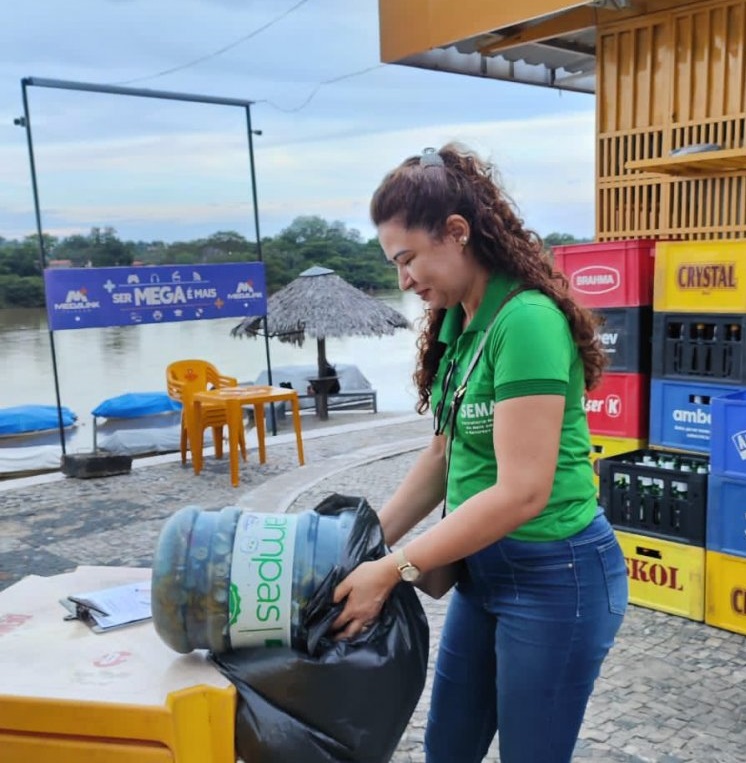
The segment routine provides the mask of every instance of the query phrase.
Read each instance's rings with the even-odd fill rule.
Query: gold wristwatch
[[[409,562],[404,553],[403,549],[398,549],[394,554],[397,565],[397,568],[402,581],[414,583],[421,577],[421,572],[418,567]]]

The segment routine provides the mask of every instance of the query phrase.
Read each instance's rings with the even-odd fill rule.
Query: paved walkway
[[[255,451],[250,451],[250,464],[242,466],[240,488],[230,488],[227,462],[207,458],[204,473],[197,477],[172,456],[137,462],[131,474],[95,480],[60,479],[57,475],[39,480],[0,481],[0,590],[30,573],[50,575],[73,569],[77,564],[149,566],[158,533],[166,517],[188,503],[215,509],[231,504],[260,511],[297,511],[311,508],[331,492],[366,497],[376,509],[394,489],[430,435],[429,420],[414,416],[334,414],[325,426],[305,432],[307,466],[298,469],[292,435],[282,433],[270,441],[267,464],[258,466]],[[595,690],[576,751],[575,761],[642,763],[743,763],[746,759],[746,637],[632,605]],[[422,743],[429,692],[427,688],[391,763],[423,762]],[[434,656],[446,603],[422,598],[431,626],[431,661]],[[494,747],[487,760],[499,761]]]

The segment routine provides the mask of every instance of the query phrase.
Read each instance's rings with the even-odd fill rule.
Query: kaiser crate
[[[746,316],[733,314],[725,315],[698,313],[658,313],[654,313],[652,345],[653,349],[652,372],[654,378],[682,379],[727,384],[743,384],[746,379],[746,344],[743,340],[743,332],[746,327]]]
[[[617,438],[645,439],[648,434],[648,426],[649,376],[641,374],[617,373],[605,373],[599,386],[585,394],[585,408],[589,427],[591,434]]]
[[[553,247],[554,265],[568,277],[572,293],[581,304],[589,308],[610,307],[626,307],[652,304],[655,240],[649,239],[597,242]]]
[[[659,242],[656,247],[653,307],[655,311],[665,312],[722,313],[743,313],[746,309],[746,240],[709,240],[695,241]]]
[[[704,588],[705,548],[675,543],[659,539],[615,530],[624,555],[627,569],[630,603],[699,621],[704,620]]]
[[[706,551],[707,570],[705,622],[710,625],[736,633],[746,635],[746,558],[733,556],[713,551]]]
[[[642,449],[599,460],[600,486],[599,501],[612,525],[618,529],[696,546],[705,546],[708,469],[708,460],[704,457],[672,452]]]

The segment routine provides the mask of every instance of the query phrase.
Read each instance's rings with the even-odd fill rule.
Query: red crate
[[[654,276],[654,258],[656,241],[650,239],[620,241],[557,246],[553,247],[555,267],[564,273],[568,278],[573,295],[583,305],[590,308],[609,307],[628,307],[652,304]]]
[[[600,385],[586,394],[585,406],[589,428],[592,434],[610,437],[633,438],[647,438],[649,423],[649,376],[644,374],[618,373],[605,373]]]

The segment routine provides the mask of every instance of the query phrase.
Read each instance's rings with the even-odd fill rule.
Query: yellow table
[[[239,433],[243,425],[242,406],[253,405],[255,413],[254,417],[257,431],[260,464],[266,462],[264,405],[288,400],[291,404],[299,464],[303,466],[304,460],[299,399],[297,391],[280,387],[261,385],[240,387],[224,387],[194,393],[195,428],[201,432],[201,404],[219,405],[224,404],[226,408],[229,437],[230,469],[232,486],[237,487],[239,483],[238,441]],[[192,444],[192,460],[195,473],[199,475],[203,462],[201,438],[197,437]]]
[[[63,620],[66,612],[58,600],[73,593],[150,579],[150,569],[105,567],[79,567],[75,572],[51,577],[30,576],[0,593],[0,762],[14,763],[234,763],[235,687],[208,661],[203,651],[180,655],[164,645],[149,621],[96,635],[83,622]]]

